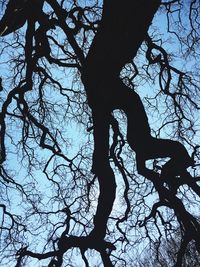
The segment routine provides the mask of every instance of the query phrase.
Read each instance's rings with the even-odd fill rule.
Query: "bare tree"
[[[1,102],[1,149],[0,168],[1,184],[0,198],[1,216],[1,265],[20,266],[47,266],[51,267],[68,266],[143,266],[137,260],[137,255],[147,249],[158,254],[163,252],[162,241],[167,242],[175,230],[178,234],[179,246],[173,265],[177,267],[181,266],[189,243],[194,244],[190,258],[200,253],[200,227],[198,219],[199,200],[200,194],[198,168],[199,164],[198,127],[199,67],[197,63],[199,59],[199,1],[175,0],[168,1],[152,0],[131,1],[98,0],[82,1],[41,0],[5,1],[1,0],[2,14],[0,25]]]
[[[142,267],[143,266],[163,266],[161,267],[168,266],[174,266],[176,263],[177,257],[177,253],[179,249],[181,241],[181,234],[178,229],[178,231],[174,231],[168,238],[162,238],[160,241],[162,242],[156,242],[153,244],[151,244],[150,253],[150,254],[145,251],[142,252],[144,253],[138,254],[137,261],[137,265]],[[200,260],[198,251],[196,249],[195,244],[194,242],[190,242],[185,252],[185,254],[182,260],[182,266],[191,266],[195,267],[199,265]]]

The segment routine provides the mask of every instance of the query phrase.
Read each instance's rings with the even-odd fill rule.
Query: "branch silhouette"
[[[176,97],[169,90],[172,78],[171,71],[175,72],[181,80],[184,74],[170,65],[167,53],[161,46],[156,45],[150,37],[148,32],[154,17],[161,5],[167,8],[179,1],[172,1],[163,3],[159,0],[144,0],[138,1],[126,0],[124,4],[118,3],[114,0],[104,0],[101,21],[95,20],[92,24],[85,14],[92,9],[96,11],[96,6],[83,8],[74,1],[74,7],[69,11],[64,8],[64,1],[49,0],[45,1],[34,1],[27,0],[19,1],[9,0],[5,12],[0,22],[0,36],[6,36],[16,31],[26,25],[24,52],[25,58],[24,63],[26,67],[23,82],[9,93],[2,109],[1,124],[1,163],[6,162],[6,148],[5,144],[6,126],[5,122],[9,107],[14,99],[17,103],[17,110],[23,115],[18,117],[37,129],[38,133],[33,137],[40,136],[40,147],[49,151],[52,155],[46,164],[43,172],[56,186],[57,190],[56,197],[62,200],[67,208],[67,193],[64,197],[59,182],[48,176],[47,171],[53,157],[60,157],[68,163],[76,185],[76,172],[87,181],[87,185],[94,185],[95,179],[98,179],[99,191],[97,205],[89,233],[86,226],[90,225],[86,218],[84,223],[79,220],[80,231],[76,231],[79,236],[75,236],[71,230],[78,221],[76,214],[81,211],[81,206],[77,205],[77,211],[73,213],[68,209],[63,223],[53,224],[55,229],[48,239],[52,241],[53,250],[42,253],[33,252],[23,245],[18,251],[16,267],[21,266],[26,256],[40,260],[49,259],[49,267],[63,267],[66,252],[74,248],[79,248],[85,265],[89,266],[85,252],[89,249],[93,249],[99,253],[104,266],[109,267],[116,266],[110,255],[118,248],[111,242],[105,241],[107,236],[109,222],[117,195],[117,180],[115,171],[111,163],[111,158],[123,177],[124,186],[123,200],[125,200],[126,210],[121,218],[116,219],[116,228],[123,237],[115,242],[128,240],[125,231],[118,225],[127,221],[132,210],[132,204],[129,198],[130,185],[129,180],[130,176],[115,154],[119,136],[123,142],[120,147],[121,152],[125,143],[119,125],[120,121],[112,114],[117,110],[123,111],[127,120],[126,138],[128,144],[135,156],[137,173],[145,178],[145,184],[151,183],[157,194],[158,198],[151,208],[150,214],[141,221],[137,218],[137,224],[141,227],[146,227],[150,220],[156,217],[161,207],[166,207],[173,210],[183,234],[183,239],[177,257],[176,267],[181,266],[186,249],[190,241],[194,240],[197,251],[200,251],[200,226],[198,220],[185,207],[182,201],[177,195],[178,189],[183,185],[187,185],[200,198],[199,178],[194,178],[187,169],[195,165],[194,158],[180,142],[169,139],[154,138],[149,124],[148,114],[140,97],[134,89],[134,81],[132,87],[127,86],[123,81],[121,74],[123,68],[134,60],[141,46],[145,41],[147,46],[146,57],[150,65],[157,64],[160,68],[159,80],[161,92],[173,98],[175,105],[181,106],[177,104]],[[58,87],[62,95],[65,88],[46,71],[47,65],[39,66],[43,60],[52,66],[67,68],[76,68],[84,86],[93,126],[87,129],[93,130],[93,140],[92,171],[94,175],[91,184],[87,179],[88,171],[85,177],[80,166],[76,170],[73,161],[63,155],[57,139],[61,133],[51,134],[51,128],[45,126],[46,116],[40,123],[40,118],[31,114],[25,95],[34,88],[35,76],[44,77],[39,87],[39,98],[42,103],[43,86],[47,80]],[[146,166],[146,162],[150,159],[154,160],[159,158],[170,158],[161,168],[160,174]],[[67,42],[61,46],[55,36],[47,35],[48,30],[56,31],[57,27],[62,30]],[[52,43],[60,49],[70,59],[65,61],[55,57]],[[81,197],[74,196],[73,204],[83,201],[85,196],[90,200],[90,192],[85,190]],[[1,205],[6,216],[9,216],[16,225],[16,219],[7,211],[5,205]],[[54,173],[56,177],[61,166],[65,172],[65,165],[59,163],[59,167],[55,166]],[[43,9],[46,2],[52,11],[47,15]],[[85,32],[92,32],[94,39],[89,35],[87,44]],[[110,142],[110,130],[114,132],[112,146]],[[139,74],[137,66],[134,62],[135,76]],[[40,211],[34,205],[34,212],[41,215]],[[64,211],[59,209],[54,215],[60,214]],[[0,77],[0,90],[3,90],[2,81]],[[77,92],[72,89],[68,97]],[[82,38],[76,37],[83,30]],[[159,51],[159,55],[154,55],[154,50]],[[69,27],[69,20],[75,27]],[[80,94],[76,100],[79,105]],[[168,77],[164,80],[166,70]],[[6,177],[3,181],[10,181]],[[165,224],[161,218],[161,224]]]

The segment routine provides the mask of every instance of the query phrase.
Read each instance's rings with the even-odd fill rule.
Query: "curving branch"
[[[21,1],[18,7],[18,1],[10,0],[0,24],[0,36],[6,36],[27,24],[25,36],[16,35],[18,39],[24,38],[25,43],[23,47],[25,56],[19,64],[24,64],[21,73],[16,65],[15,70],[22,81],[5,96],[0,119],[1,154],[0,163],[5,163],[7,153],[5,139],[7,132],[7,117],[23,123],[22,136],[19,142],[28,156],[28,140],[33,140],[39,148],[47,149],[51,154],[43,165],[43,173],[49,185],[47,193],[51,190],[54,192],[45,203],[42,212],[40,194],[33,195],[33,199],[23,190],[23,186],[32,191],[31,182],[21,186],[13,180],[2,166],[0,175],[4,186],[11,183],[19,187],[23,196],[31,205],[25,218],[35,220],[35,216],[45,227],[45,231],[50,231],[42,252],[19,241],[21,248],[13,242],[13,247],[18,249],[16,267],[21,266],[27,257],[41,260],[48,259],[48,267],[60,267],[64,265],[66,255],[72,248],[79,248],[82,259],[87,267],[90,263],[85,252],[89,249],[96,250],[105,267],[119,266],[117,260],[123,261],[124,267],[129,261],[122,259],[127,245],[131,246],[128,229],[139,226],[145,228],[145,236],[151,240],[147,226],[152,219],[158,232],[158,241],[160,245],[162,234],[161,227],[172,226],[170,219],[166,222],[160,210],[164,207],[170,209],[179,224],[183,238],[178,254],[176,266],[180,265],[189,242],[194,241],[199,252],[200,224],[192,213],[188,211],[178,195],[179,189],[186,184],[195,196],[200,196],[199,177],[193,177],[186,168],[194,166],[194,155],[190,156],[185,147],[179,142],[168,139],[160,139],[153,136],[143,102],[135,90],[137,77],[143,79],[135,59],[139,52],[143,53],[148,66],[158,67],[159,94],[163,94],[172,99],[175,115],[179,121],[186,120],[193,130],[192,123],[182,106],[186,101],[191,107],[200,108],[192,98],[188,87],[192,82],[190,76],[172,65],[166,50],[149,36],[148,31],[154,17],[160,7],[166,10],[168,16],[173,13],[173,7],[183,3],[179,0],[164,1],[156,0],[144,0],[138,1],[126,0],[124,4],[119,4],[112,0],[104,0],[102,18],[99,22],[100,7],[97,0],[90,6],[80,7],[76,1],[71,1],[72,6],[66,1],[49,0],[36,2],[34,9],[30,0]],[[84,125],[88,130],[88,140],[72,159],[63,152],[68,145],[57,126],[65,128],[70,119]],[[131,176],[126,167],[124,156],[127,145],[119,126],[120,121],[112,116],[115,110],[123,111],[127,121],[126,137],[129,151],[128,157],[135,153],[137,171],[142,177],[136,177],[138,188],[132,188]],[[120,173],[124,186],[123,191],[120,196],[125,202],[123,216],[115,218],[111,215],[116,198],[117,178],[111,160]],[[192,14],[196,14],[197,9],[195,0],[190,5],[191,36],[194,42],[197,35],[194,25],[197,25],[197,16],[192,23]],[[170,158],[159,170],[151,169],[146,164],[146,160],[153,159]],[[132,72],[128,81],[122,79],[124,67],[132,63]],[[49,70],[55,66],[65,73],[59,81]],[[18,223],[12,213],[8,212],[5,205],[0,204],[5,216],[10,218],[13,225]],[[53,87],[60,95],[50,100],[44,97]],[[144,215],[141,221],[140,206],[141,202],[146,213],[147,208],[150,215]],[[156,196],[153,206],[145,202],[146,198]],[[39,184],[39,192],[45,185],[34,177],[34,185]],[[172,90],[172,82],[175,74],[177,82],[177,90]],[[73,76],[71,90],[64,84]],[[60,98],[64,95],[66,100],[60,106]],[[32,165],[31,159],[37,160],[35,155],[29,158],[29,165]],[[60,118],[54,126],[54,115]],[[118,258],[114,251],[119,249],[121,253]],[[130,195],[139,196],[136,202]],[[198,155],[197,146],[192,154]],[[138,193],[141,184],[145,189]],[[70,111],[69,120],[64,120]],[[151,72],[146,71],[152,81]],[[10,111],[14,102],[17,106]],[[145,42],[144,52],[140,50]],[[0,92],[3,89],[0,78]],[[78,90],[74,89],[79,80]],[[93,174],[90,173],[91,160]],[[52,106],[48,109],[48,100]],[[34,152],[35,147],[29,149]],[[61,112],[56,111],[58,106]],[[194,89],[198,87],[193,83]],[[111,140],[111,127],[113,135]],[[85,118],[89,119],[88,125]]]

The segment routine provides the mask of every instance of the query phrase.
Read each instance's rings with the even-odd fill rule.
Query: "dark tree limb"
[[[100,188],[100,193],[97,210],[94,222],[95,227],[94,232],[103,231],[102,237],[104,238],[107,221],[112,208],[115,197],[115,180],[113,172],[109,165],[108,155],[109,147],[109,127],[110,123],[109,119],[113,110],[118,108],[125,109],[134,103],[129,98],[131,94],[130,90],[124,87],[118,77],[122,67],[136,55],[137,51],[144,39],[149,26],[154,15],[159,5],[159,1],[153,1],[150,3],[147,1],[134,2],[128,1],[123,5],[119,5],[112,1],[104,1],[103,14],[99,29],[93,41],[83,67],[82,74],[82,80],[84,84],[88,99],[88,103],[91,108],[93,113],[94,137],[93,171],[98,177]],[[124,15],[124,20],[120,20],[119,17]],[[141,116],[145,114],[144,110]],[[139,32],[137,28],[141,29]],[[141,105],[142,111],[143,105]],[[147,128],[149,129],[148,123]],[[130,115],[132,116],[132,111]]]

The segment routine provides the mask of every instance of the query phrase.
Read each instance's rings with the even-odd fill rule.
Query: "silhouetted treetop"
[[[200,6],[198,0],[143,0],[139,1],[91,0],[0,0],[1,11],[0,28],[0,101],[1,105],[0,130],[0,266],[46,266],[50,267],[79,266],[129,266],[161,266],[178,267],[198,263],[200,248],[199,199],[200,195],[199,179],[199,58]],[[153,261],[149,260],[147,255],[153,255]]]

